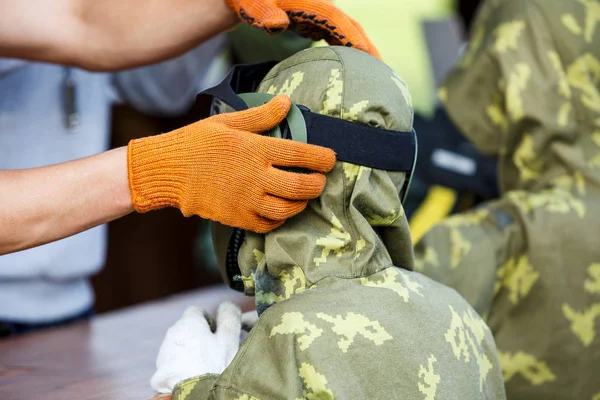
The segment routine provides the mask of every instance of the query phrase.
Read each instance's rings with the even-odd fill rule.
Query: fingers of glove
[[[285,171],[278,168],[273,167],[268,169],[265,175],[265,191],[270,195],[289,200],[308,200],[316,198],[322,193],[326,183],[326,176],[320,173],[298,173]],[[288,209],[291,204],[280,202],[273,205],[279,205]],[[270,218],[262,213],[260,215]],[[267,203],[261,205],[269,205]],[[267,200],[274,200],[270,198]]]
[[[293,216],[298,214],[306,208],[308,201],[306,200],[300,201],[296,201],[270,195],[265,195],[259,210],[258,211],[259,215],[270,220],[277,221],[284,221]]]
[[[196,347],[198,343],[206,340],[206,335],[212,335],[208,322],[204,316],[204,311],[198,307],[189,307],[175,324],[168,329],[164,339],[159,349],[156,361],[156,365],[159,371],[170,365],[174,357],[181,356],[181,352]]]
[[[290,27],[290,29],[300,36],[310,39],[314,41],[319,41],[325,39],[329,44],[334,45],[341,45],[341,42],[335,40],[331,37],[331,33],[312,23],[305,22],[293,21]]]
[[[222,370],[224,370],[234,358],[239,348],[241,331],[241,310],[235,305],[229,302],[224,302],[219,307],[217,315],[217,329],[216,334],[223,348],[224,362],[222,365]]]
[[[198,306],[190,306],[188,307],[187,307],[182,315],[182,318],[191,318],[200,320],[201,319],[205,319],[206,317],[206,313],[203,308],[202,308]]]
[[[184,312],[181,319],[183,321],[191,321],[186,323],[197,325],[204,327],[210,327],[211,317],[203,308],[196,306],[189,306]]]
[[[366,38],[362,29],[357,29],[352,20],[343,12],[330,2],[326,2],[321,0],[278,0],[277,4],[288,13],[291,23],[303,26],[307,23],[314,25],[314,31],[327,31],[329,35],[324,38],[332,44],[340,43],[349,47],[354,47],[368,52],[368,44]],[[305,36],[308,32],[297,32]]]
[[[241,329],[241,316],[242,314],[240,308],[231,302],[224,302],[219,305],[216,320],[216,335],[222,343],[229,345],[230,344],[239,344],[239,337]]]
[[[259,317],[257,312],[258,311],[255,310],[243,313],[241,319],[242,327],[247,330],[251,329],[258,321]]]
[[[159,393],[163,394],[167,393],[171,393],[171,389],[167,386],[167,380],[164,374],[161,370],[157,370],[153,375],[150,381],[150,384],[153,390]]]
[[[157,370],[153,375],[150,381],[151,386],[157,393],[171,393],[176,385],[180,382],[194,375],[190,373],[191,371],[186,372],[186,369],[191,368],[187,365],[191,362],[183,358],[183,353],[178,355],[173,355],[167,364],[157,368]],[[197,367],[194,366],[194,374],[199,375],[202,371],[196,373]]]
[[[209,118],[215,121],[221,122],[232,129],[256,133],[264,132],[274,128],[284,119],[289,111],[291,104],[291,99],[287,96],[283,95],[279,95],[270,100],[269,102],[261,106],[251,108],[247,110],[223,114]]]
[[[201,308],[196,306],[189,306],[184,312],[181,318],[167,331],[167,335],[166,337],[172,340],[180,340],[182,341],[196,338],[201,334],[207,334],[211,332],[209,321],[207,320],[205,311]]]
[[[249,230],[258,233],[266,233],[271,231],[277,228],[283,224],[286,220],[272,220],[264,217],[260,217],[254,221],[250,226],[250,224],[244,229]]]
[[[327,148],[303,143],[290,140],[267,137],[261,137],[261,141],[265,143],[266,153],[266,157],[273,166],[302,168],[324,173],[329,171],[334,167],[336,159],[334,151]]]
[[[262,29],[271,34],[280,32],[285,30],[289,24],[289,20],[286,13],[277,6],[273,0],[226,0],[227,5],[233,10],[244,23]]]

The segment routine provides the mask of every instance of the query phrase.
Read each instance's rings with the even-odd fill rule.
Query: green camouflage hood
[[[256,295],[257,309],[261,312],[271,305],[309,288],[328,277],[355,278],[366,276],[393,265],[413,269],[412,243],[408,225],[399,197],[399,193],[405,180],[405,174],[400,172],[391,173],[338,161],[327,177],[327,184],[321,197],[309,202],[305,211],[290,219],[281,227],[265,235],[248,232],[238,258],[246,293]],[[404,81],[385,64],[363,52],[345,47],[324,47],[304,50],[276,65],[263,80],[258,92],[289,95],[294,103],[304,105],[314,112],[354,122],[391,130],[409,131],[412,127],[413,113],[410,95]]]
[[[505,0],[489,0],[481,8],[473,27],[469,47],[440,90],[439,95],[447,111],[460,130],[484,153],[498,156],[499,186],[503,193],[513,190],[538,190],[557,188],[565,190],[566,202],[571,203],[575,201],[569,193],[573,186],[573,180],[584,180],[600,184],[600,160],[597,156],[600,149],[600,100],[597,93],[600,80],[600,65],[597,41],[592,40],[600,9],[596,0],[571,0],[551,3],[534,1],[529,4],[511,5]],[[564,28],[564,34],[556,39],[546,27],[556,23],[559,29]],[[509,14],[515,9],[521,9],[521,15]],[[559,4],[560,10],[553,8],[555,3]]]

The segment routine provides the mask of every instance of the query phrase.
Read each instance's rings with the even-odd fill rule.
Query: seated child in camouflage
[[[503,382],[493,339],[485,323],[456,292],[410,270],[413,266],[412,241],[399,196],[406,173],[382,171],[339,161],[327,177],[327,183],[321,198],[309,202],[305,210],[265,236],[248,232],[238,258],[247,295],[254,295],[260,317],[235,355],[223,348],[238,349],[232,342],[239,338],[239,313],[232,312],[230,304],[221,307],[220,313],[230,313],[238,324],[228,322],[219,314],[214,335],[206,322],[188,325],[182,321],[194,314],[192,309],[168,333],[158,358],[158,370],[153,379],[153,387],[163,392],[173,391],[174,399],[408,399],[505,399]],[[321,114],[391,130],[410,131],[414,114],[405,82],[383,63],[365,53],[345,47],[323,47],[304,50],[274,66],[257,91],[289,95],[293,101]],[[190,367],[186,373],[177,375],[178,365],[187,363]],[[222,360],[212,370],[205,365],[218,357]],[[186,349],[169,353],[168,346]],[[210,339],[198,341],[203,332]]]
[[[477,209],[450,217],[434,226],[415,246],[416,270],[456,290],[487,320],[498,348],[508,398],[518,400],[547,399],[564,400],[577,399],[600,400],[600,245],[600,89],[600,0],[541,0],[527,1],[485,0],[476,15],[469,47],[440,90],[440,98],[457,127],[480,151],[497,158],[500,198],[483,204]]]

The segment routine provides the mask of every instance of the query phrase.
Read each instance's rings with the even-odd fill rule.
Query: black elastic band
[[[416,153],[416,136],[414,131],[406,132],[386,130],[343,120],[303,110],[308,136],[308,143],[332,149],[336,152],[338,160],[383,170],[408,172],[413,169]]]
[[[237,111],[245,110],[249,108],[242,99],[238,98],[237,93],[251,93],[256,91],[262,80],[277,62],[272,61],[254,64],[245,64],[235,65],[224,79],[216,86],[206,89],[197,95],[209,95],[220,99]]]

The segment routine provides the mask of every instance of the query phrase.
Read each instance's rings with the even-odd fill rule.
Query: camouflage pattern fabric
[[[416,246],[416,270],[457,290],[486,318],[496,340],[509,399],[600,399],[600,245],[600,37],[600,2],[592,0],[491,0],[484,3],[475,20],[469,47],[441,90],[440,97],[453,121],[481,151],[498,157],[501,198],[472,211],[449,218],[433,228]]]
[[[267,235],[248,234],[239,256],[246,293],[255,296],[260,317],[231,364],[219,377],[203,376],[179,383],[174,393],[174,399],[393,399],[505,399],[504,388],[493,338],[483,320],[456,292],[421,275],[395,265],[413,268],[412,241],[399,197],[405,173],[394,173],[338,162],[330,174],[323,195],[309,204],[306,210]],[[403,80],[383,63],[360,51],[343,47],[306,49],[275,66],[260,85],[259,92],[287,93],[294,102],[326,115],[393,130],[410,130],[413,117],[410,95]]]

